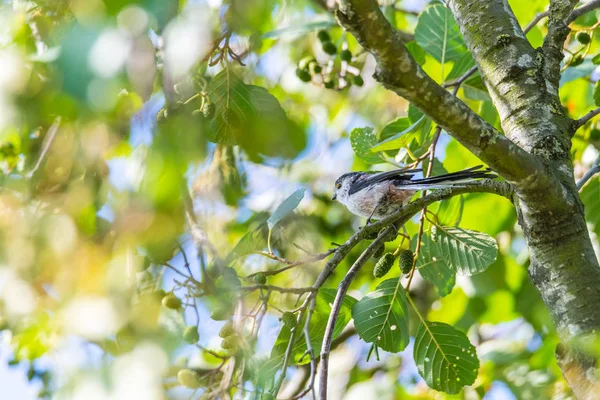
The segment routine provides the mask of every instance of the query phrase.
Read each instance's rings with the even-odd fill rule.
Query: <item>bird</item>
[[[332,200],[336,200],[344,205],[355,215],[367,218],[367,225],[374,219],[382,219],[398,211],[403,205],[407,204],[416,192],[422,190],[439,189],[464,186],[477,180],[488,178],[492,179],[498,177],[488,168],[482,169],[482,164],[461,171],[424,178],[414,178],[417,172],[422,172],[422,169],[406,170],[396,170],[385,172],[353,172],[345,173],[336,180]]]

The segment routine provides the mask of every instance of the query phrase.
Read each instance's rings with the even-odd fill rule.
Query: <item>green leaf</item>
[[[597,81],[594,87],[593,95],[594,103],[596,106],[600,106],[600,81]]]
[[[351,131],[350,137],[350,141],[355,154],[367,163],[374,164],[383,162],[383,159],[375,153],[370,150],[377,142],[377,138],[373,128],[369,127],[365,127],[363,128],[356,128]]]
[[[421,249],[418,256],[416,267],[423,278],[433,284],[438,295],[442,297],[448,295],[452,290],[455,284],[455,280],[456,272],[450,268],[437,242],[433,241],[429,233],[422,236],[422,242]],[[416,235],[413,240],[413,248],[416,248]]]
[[[586,58],[583,63],[575,67],[568,68],[562,73],[559,85],[562,86],[567,83],[580,78],[589,76],[595,69],[596,67],[591,60]]]
[[[240,145],[250,156],[264,155],[274,157],[293,158],[306,146],[306,138],[304,132],[296,124],[289,120],[279,101],[264,88],[252,85],[246,85],[230,68],[226,68],[214,77],[210,82],[207,90],[211,101],[216,107],[216,112],[211,122],[212,130],[209,139],[214,142],[229,145]]]
[[[402,132],[412,125],[408,117],[401,117],[387,124],[382,130],[379,136],[379,140],[382,141],[387,139],[397,133]]]
[[[592,63],[595,65],[599,65],[600,63],[600,53],[596,55],[592,58]]]
[[[496,260],[498,253],[498,247],[495,239],[484,233],[460,228],[436,226],[432,233],[432,238],[438,245],[443,255],[453,270],[462,275],[472,275],[483,272],[490,265]]]
[[[465,53],[457,60],[455,62],[452,69],[446,78],[446,80],[453,80],[461,77],[474,66],[475,66],[475,62],[473,58],[470,53]]]
[[[309,334],[312,348],[315,355],[319,355],[328,319],[331,312],[331,305],[335,299],[337,290],[329,288],[323,288],[319,290],[316,301],[316,306],[311,319],[309,330]],[[291,335],[289,327],[283,325],[271,352],[271,357],[261,370],[262,379],[265,381],[272,377],[282,365],[284,357]],[[352,308],[357,302],[356,298],[346,295],[343,300],[339,315],[334,328],[333,336],[334,340],[343,330],[352,318]],[[291,353],[292,354],[291,363],[301,364],[300,365],[309,363],[310,359],[305,353],[307,348],[303,330],[304,325],[304,321],[300,321],[299,330],[296,334],[296,340]]]
[[[439,62],[444,63],[450,61],[459,59],[467,50],[463,38],[450,10],[443,5],[437,4],[427,8],[420,16],[415,31],[415,38],[416,42]]]
[[[267,225],[263,223],[261,226],[254,230],[246,233],[237,243],[227,256],[225,261],[229,263],[252,252],[261,250],[265,248],[267,244],[266,237],[266,229]]]
[[[382,349],[391,352],[400,352],[409,344],[407,301],[399,277],[385,281],[378,285],[375,291],[368,294],[355,304],[352,310],[352,314],[358,334],[366,342],[373,343]]]
[[[302,188],[297,190],[293,193],[280,204],[267,221],[268,226],[270,231],[271,230],[285,217],[290,213],[297,207],[304,196],[305,189]]]
[[[425,52],[415,41],[411,41],[406,44],[407,49],[414,59],[419,65],[421,65],[425,64],[426,60],[426,56]]]
[[[439,322],[430,322],[426,321],[421,324],[415,337],[414,352],[414,358],[420,375],[431,388],[450,394],[459,393],[464,386],[473,384],[476,380],[479,367],[479,360],[476,354],[476,349],[469,341],[466,335],[449,325]]]
[[[420,132],[420,128],[424,127],[428,119],[424,116],[412,125],[411,125],[403,131],[396,134],[388,138],[371,148],[372,151],[377,152],[375,151],[393,150],[405,147],[414,139],[415,139]]]
[[[409,104],[407,115],[411,123],[414,123],[421,119],[424,115],[424,113],[415,106],[413,104]]]
[[[600,235],[600,178],[593,178],[585,185],[581,191],[580,197],[585,207],[585,211],[586,221],[594,226],[594,232],[598,235]]]

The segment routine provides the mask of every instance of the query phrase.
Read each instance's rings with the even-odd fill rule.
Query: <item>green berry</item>
[[[343,50],[342,50],[340,54],[340,57],[342,61],[350,62],[351,61],[353,56],[351,51],[347,49]]]
[[[364,85],[364,81],[362,77],[358,75],[356,77],[355,75],[352,79],[353,84],[360,87]]]
[[[310,74],[309,71],[303,69],[297,68],[296,70],[296,74],[299,79],[304,82],[310,82],[311,80],[312,79]]]
[[[391,268],[395,260],[395,256],[391,253],[387,253],[379,259],[375,266],[373,270],[373,274],[375,278],[380,278],[387,274],[387,273]]]
[[[581,44],[586,45],[589,43],[590,43],[591,39],[590,35],[586,32],[582,32],[584,31],[577,33],[576,38]]]
[[[373,259],[374,258],[378,259],[381,258],[385,250],[385,246],[383,245],[382,245],[376,249],[373,255]]]
[[[202,109],[203,114],[205,118],[209,119],[213,117],[215,113],[216,108],[214,104],[212,103],[205,103]]]
[[[180,299],[172,293],[169,293],[163,297],[162,300],[162,305],[167,308],[172,309],[178,309],[181,307],[182,303]]]
[[[199,334],[196,326],[188,326],[184,331],[183,335],[183,339],[188,343],[190,344],[194,344],[198,342],[199,338]]]
[[[281,318],[280,319],[283,323],[284,325],[290,329],[294,328],[296,326],[297,320],[293,312],[284,312]]]
[[[231,316],[231,310],[229,307],[221,306],[217,306],[211,313],[210,318],[217,321],[223,321],[229,319]]]
[[[593,128],[595,129],[591,129],[589,136],[589,140],[592,141],[596,141],[600,140],[600,130]]]
[[[177,375],[177,378],[180,384],[188,388],[195,389],[199,389],[202,385],[201,378],[199,374],[195,371],[191,369],[180,369]]]
[[[577,66],[583,63],[584,59],[581,55],[577,55],[573,57],[569,63],[569,67],[572,67]]]
[[[314,61],[309,64],[309,70],[311,74],[318,74],[322,72],[322,67],[315,61]]]
[[[399,255],[399,263],[402,273],[407,274],[411,271],[413,266],[414,260],[414,254],[411,249],[405,249],[407,250],[402,250]]]
[[[329,78],[328,78],[324,80],[324,87],[328,89],[333,89],[335,86],[335,84],[333,80]]]
[[[254,275],[253,280],[256,283],[260,285],[262,285],[266,284],[267,280],[266,276],[263,272],[259,272]]]
[[[337,47],[331,42],[323,42],[322,44],[322,48],[324,52],[330,55],[335,55],[337,51]]]
[[[331,40],[330,36],[326,30],[320,30],[317,35],[318,39],[322,42],[330,42]]]
[[[226,350],[234,350],[238,348],[239,344],[239,337],[236,335],[232,335],[224,338],[223,339],[221,343],[221,347]]]
[[[222,327],[219,332],[219,337],[224,338],[231,336],[235,334],[235,330],[232,321],[227,321]]]

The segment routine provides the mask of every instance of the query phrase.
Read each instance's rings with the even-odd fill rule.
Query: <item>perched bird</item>
[[[353,214],[368,218],[367,225],[372,218],[381,219],[394,213],[407,203],[417,191],[453,187],[459,187],[483,178],[496,178],[489,168],[483,169],[480,165],[462,171],[419,179],[413,179],[415,173],[423,170],[397,170],[386,172],[353,172],[342,175],[336,181],[332,200],[337,200],[348,208]]]

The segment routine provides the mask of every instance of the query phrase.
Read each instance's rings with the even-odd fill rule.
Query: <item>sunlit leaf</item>
[[[363,297],[352,309],[352,314],[359,336],[367,342],[372,343],[384,350],[391,352],[400,352],[407,346],[409,341],[407,300],[405,295],[405,291],[398,278],[387,280],[378,285],[376,290]]]
[[[305,189],[301,188],[302,189],[298,189],[282,202],[268,219],[267,222],[269,229],[271,230],[284,218],[296,208],[304,197]]]
[[[437,242],[433,241],[429,234],[424,234],[422,238],[422,243],[417,262],[416,267],[423,278],[433,284],[436,291],[442,297],[448,295],[454,288],[456,272],[451,269]],[[413,248],[416,247],[416,235],[413,241]]]
[[[383,159],[375,153],[370,150],[377,142],[377,138],[373,128],[369,127],[365,127],[363,128],[354,128],[350,134],[350,141],[353,149],[356,155],[369,164],[374,164],[383,162]]]
[[[498,246],[494,238],[484,233],[453,227],[444,227],[436,226],[432,233],[432,237],[439,247],[441,253],[448,262],[451,268],[458,273],[462,275],[473,275],[482,272],[495,261],[498,254]]]
[[[414,357],[419,373],[431,388],[451,394],[457,394],[464,386],[473,384],[476,380],[479,368],[479,361],[475,348],[464,333],[444,323],[427,321],[421,324],[415,337],[414,352]]]
[[[463,38],[450,10],[446,7],[440,4],[436,4],[427,8],[420,16],[415,31],[415,38],[416,42],[439,62],[442,63],[458,59],[467,51]]]

